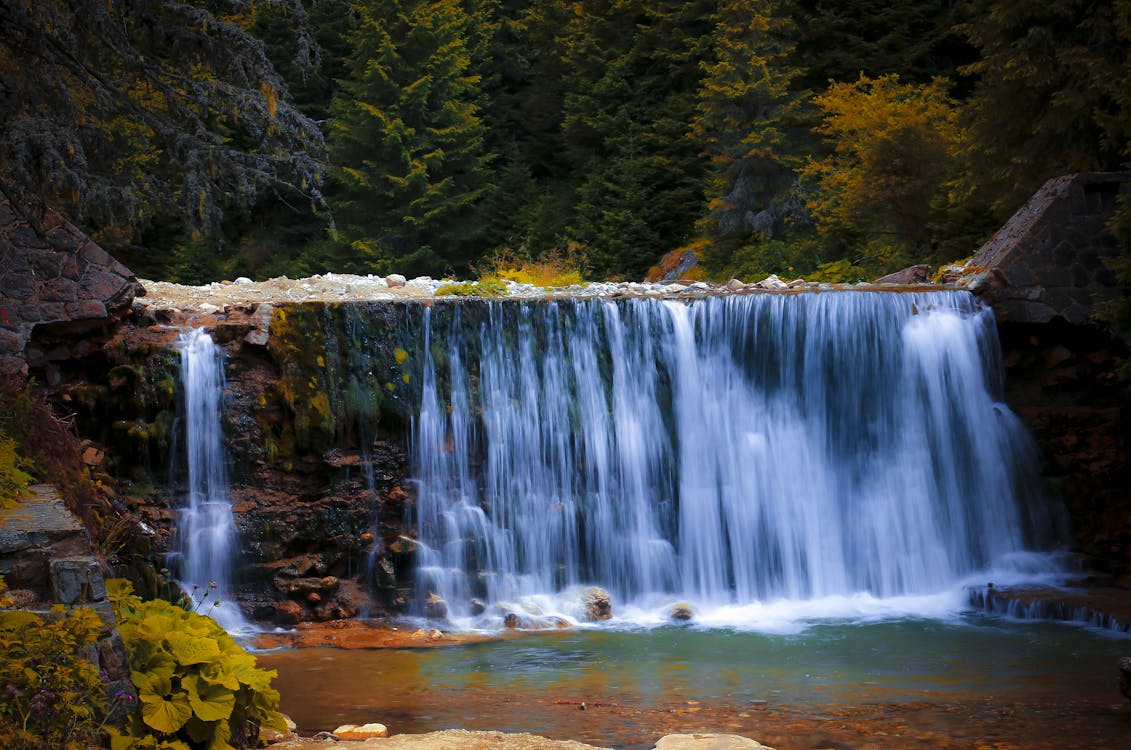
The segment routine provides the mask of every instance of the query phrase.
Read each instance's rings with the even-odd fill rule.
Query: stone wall
[[[1059,317],[1073,326],[1089,322],[1096,302],[1118,293],[1117,278],[1107,262],[1119,253],[1116,240],[1107,229],[1119,196],[1128,190],[1128,173],[1084,173],[1052,178],[980,249],[966,266],[966,274],[958,283],[990,301],[1000,322],[1023,323],[1047,323]]]
[[[104,333],[128,309],[135,295],[145,294],[132,272],[117,261],[55,211],[43,206],[21,206],[0,186],[0,376],[27,375],[29,365],[43,369],[49,379],[57,377],[55,363],[76,356],[82,356],[96,349]]]
[[[16,507],[0,510],[0,572],[20,608],[46,614],[55,603],[71,607],[89,607],[100,617],[102,628],[95,649],[87,656],[104,670],[109,678],[107,694],[112,696],[119,691],[133,692],[125,647],[116,629],[116,619],[111,604],[107,599],[102,567],[96,558],[86,529],[66,508],[61,497],[49,485],[35,485]]]
[[[970,259],[956,285],[972,290],[992,305],[997,317],[1006,368],[1006,399],[1034,432],[1044,453],[1046,479],[1069,506],[1075,550],[1085,555],[1089,567],[1131,584],[1131,479],[1127,458],[1131,448],[1131,394],[1118,373],[1119,363],[1129,356],[1127,341],[1094,320],[1095,303],[1125,293],[1108,263],[1120,250],[1108,227],[1120,196],[1130,188],[1127,173],[1072,174],[1050,180]]]

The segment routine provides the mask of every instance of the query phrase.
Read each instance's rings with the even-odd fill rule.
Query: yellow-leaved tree
[[[936,261],[930,228],[947,203],[947,185],[965,141],[954,102],[947,95],[944,80],[937,79],[928,84],[902,83],[895,74],[874,78],[863,76],[853,83],[833,83],[825,93],[814,99],[824,118],[817,131],[831,141],[832,150],[823,160],[811,160],[801,174],[816,187],[807,205],[828,245],[843,248],[842,256],[879,271],[913,260]]]

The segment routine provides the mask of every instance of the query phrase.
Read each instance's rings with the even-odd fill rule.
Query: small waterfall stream
[[[998,345],[992,314],[966,292],[903,293],[845,292],[714,297],[684,302],[645,299],[494,303],[476,325],[463,324],[458,309],[435,329],[430,308],[422,312],[422,398],[412,435],[417,484],[418,597],[434,592],[446,599],[452,617],[468,617],[474,597],[496,606],[532,596],[555,597],[583,585],[603,585],[621,605],[655,609],[683,599],[702,611],[776,601],[812,601],[835,597],[914,597],[956,590],[965,578],[1000,570],[1056,537],[1059,524],[1042,499],[1036,448],[1019,421],[1002,402]]]
[[[176,546],[180,564],[179,579],[186,594],[201,603],[196,610],[214,617],[228,632],[244,628],[246,623],[230,591],[232,569],[238,546],[235,523],[229,498],[221,414],[224,389],[223,353],[203,329],[193,329],[178,338],[181,361],[181,383],[183,394],[188,486],[187,496],[178,518]],[[221,602],[219,606],[211,606],[218,596]]]

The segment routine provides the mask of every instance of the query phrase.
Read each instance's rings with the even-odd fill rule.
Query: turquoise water
[[[651,740],[668,723],[742,733],[786,748],[809,728],[820,735],[835,716],[843,747],[902,746],[868,744],[873,733],[891,734],[889,726],[909,727],[916,741],[947,748],[941,737],[961,743],[1003,732],[1013,747],[1042,747],[1042,738],[1055,736],[1064,748],[1063,730],[1075,721],[1087,721],[1084,747],[1123,747],[1121,737],[1131,737],[1131,711],[1116,689],[1117,657],[1131,652],[1131,638],[1054,623],[1022,623],[986,618],[948,620],[908,620],[866,624],[824,623],[790,635],[672,627],[637,630],[569,630],[459,648],[369,651],[313,649],[262,654],[261,663],[278,670],[284,708],[304,730],[332,729],[342,723],[381,721],[397,733],[459,727],[531,732],[621,747]],[[1000,719],[1024,712],[1026,721],[1008,729]],[[907,715],[917,716],[918,726],[907,725]]]

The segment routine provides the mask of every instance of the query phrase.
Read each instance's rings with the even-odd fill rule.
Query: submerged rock
[[[679,621],[688,621],[694,618],[694,614],[690,605],[684,602],[681,602],[674,605],[670,613],[671,619]]]

